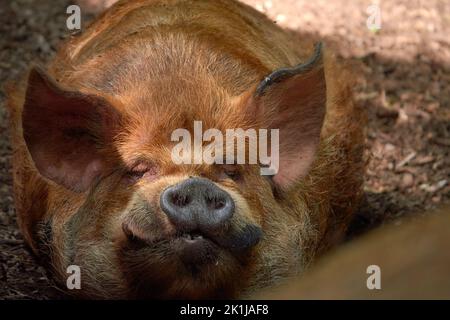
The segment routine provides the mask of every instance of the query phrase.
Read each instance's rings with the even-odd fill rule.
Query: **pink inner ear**
[[[283,189],[287,188],[299,179],[300,179],[307,175],[308,172],[315,157],[316,151],[314,145],[304,146],[302,153],[295,156],[288,156],[280,155],[280,159],[279,170],[277,174],[273,177],[273,181]]]
[[[96,159],[86,159],[85,161],[79,160],[83,162],[77,163],[74,167],[74,163],[62,161],[57,168],[51,164],[47,164],[47,167],[43,169],[47,172],[48,177],[63,185],[68,186],[74,191],[79,192],[83,192],[89,188],[97,177],[101,175],[103,168],[102,160]]]
[[[65,149],[61,150],[57,147],[50,149],[38,144],[34,145],[35,150],[30,149],[36,167],[40,173],[49,179],[70,189],[77,192],[82,192],[88,189],[97,177],[101,175],[105,168],[101,157],[92,149],[90,144],[86,141],[79,141],[76,143],[69,143],[65,145]],[[62,151],[65,155],[61,156]]]
[[[248,108],[272,128],[280,130],[279,163],[278,173],[273,177],[273,181],[283,189],[288,188],[301,178],[307,175],[312,164],[320,141],[320,136],[326,109],[326,90],[325,77],[322,64],[304,74],[290,77],[267,88],[265,94],[250,100],[252,105]]]
[[[87,190],[93,183],[95,179],[105,171],[105,164],[99,149],[99,143],[106,145],[114,126],[114,110],[108,107],[101,98],[89,96],[63,90],[46,75],[42,71],[33,70],[30,75],[28,88],[22,118],[24,138],[31,156],[38,171],[45,177],[69,189],[79,192]]]

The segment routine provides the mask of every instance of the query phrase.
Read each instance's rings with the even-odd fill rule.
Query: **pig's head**
[[[235,97],[206,76],[201,81],[194,75],[192,80],[175,74],[163,75],[157,79],[135,82],[114,95],[107,91],[70,90],[39,69],[31,70],[22,117],[23,136],[35,167],[48,184],[47,213],[41,224],[48,231],[36,241],[42,247],[50,248],[48,258],[57,277],[65,285],[68,265],[78,265],[81,269],[81,290],[74,293],[89,297],[198,298],[234,297],[265,277],[277,276],[276,268],[287,271],[302,260],[302,227],[308,224],[308,216],[302,214],[305,204],[299,193],[299,183],[307,174],[315,157],[325,112],[326,88],[321,54],[319,48],[311,60],[299,67],[279,70]],[[178,141],[172,141],[173,131],[186,128],[194,140],[194,121],[201,121],[203,132],[213,128],[225,134],[226,129],[279,129],[279,169],[271,176],[261,175],[261,163],[238,164],[174,163],[173,151]],[[202,142],[205,149],[210,142]]]

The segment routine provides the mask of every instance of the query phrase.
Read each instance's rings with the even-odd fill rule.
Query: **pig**
[[[14,197],[19,226],[28,245],[66,292],[78,298],[107,299],[208,299],[239,298],[293,275],[302,274],[318,256],[341,241],[361,198],[365,161],[364,156],[365,113],[353,100],[354,70],[321,43],[300,38],[278,26],[261,13],[235,0],[196,1],[188,0],[135,0],[117,2],[86,29],[65,42],[48,66],[32,66],[24,79],[8,91],[13,149]],[[279,169],[272,175],[260,175],[264,163],[175,164],[171,155],[176,142],[170,136],[179,128],[192,132],[195,121],[201,122],[204,130],[213,129],[223,132],[228,129],[273,129],[279,132]],[[77,266],[81,273],[80,290],[69,290],[66,286],[69,266]]]
[[[411,219],[403,219],[394,224],[382,227],[369,233],[361,238],[344,245],[324,256],[302,276],[292,279],[286,283],[275,288],[265,289],[251,297],[257,299],[435,299],[450,299],[450,252],[449,248],[450,240],[450,206],[444,205],[443,207],[429,212],[425,212],[422,217]]]

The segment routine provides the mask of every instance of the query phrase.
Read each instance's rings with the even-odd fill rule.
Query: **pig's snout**
[[[207,179],[201,178],[190,178],[180,183],[172,186],[163,191],[160,197],[160,204],[161,208],[173,225],[181,232],[190,232],[194,231],[207,232],[216,232],[224,230],[231,219],[235,210],[235,205],[234,201],[228,192],[220,188]]]

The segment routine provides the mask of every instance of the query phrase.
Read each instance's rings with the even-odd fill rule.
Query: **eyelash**
[[[149,165],[139,164],[132,169],[130,170],[126,173],[126,177],[131,181],[129,182],[135,183],[139,180],[148,176],[148,178],[154,180],[158,175],[158,168],[154,165]]]
[[[241,178],[241,175],[239,171],[236,167],[232,166],[224,166],[223,171],[224,174],[229,178],[233,180],[237,180]]]
[[[139,164],[132,169],[126,172],[125,176],[129,183],[136,183],[140,180],[148,176],[149,179],[153,180],[158,177],[158,169],[155,165],[151,165]],[[237,181],[241,179],[241,173],[238,168],[232,165],[224,165],[222,173],[228,178],[232,180]]]
[[[147,172],[143,171],[138,171],[130,170],[132,171],[128,171],[127,174],[130,177],[139,179],[143,177],[143,175]]]

